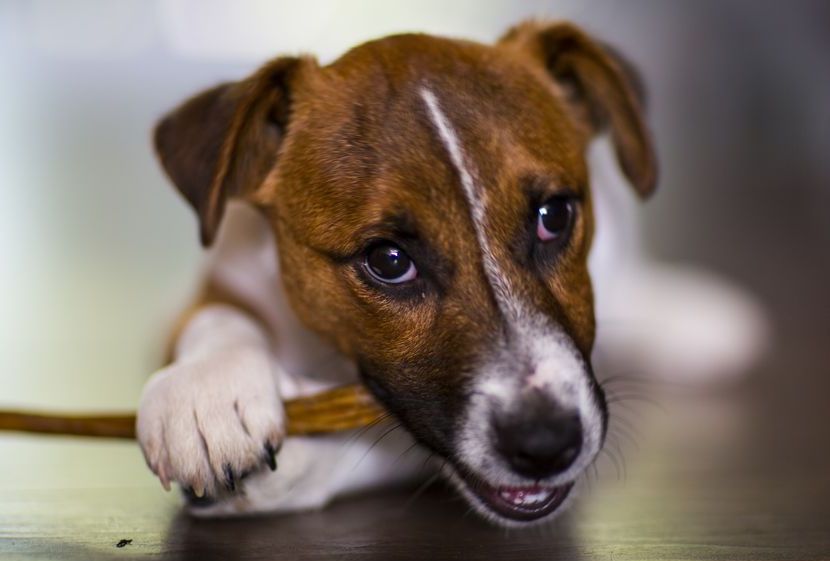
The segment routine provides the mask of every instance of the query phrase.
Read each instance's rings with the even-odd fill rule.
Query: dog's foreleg
[[[145,387],[138,410],[137,436],[148,464],[167,489],[173,480],[197,496],[217,496],[235,491],[241,478],[274,463],[274,455],[284,437],[285,419],[273,370],[268,337],[258,322],[239,309],[229,305],[213,303],[201,307],[191,316],[176,343],[173,362],[153,375]]]

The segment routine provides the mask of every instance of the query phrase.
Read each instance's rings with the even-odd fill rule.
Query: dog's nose
[[[534,479],[541,479],[563,472],[575,461],[582,447],[582,425],[578,414],[559,412],[554,414],[514,417],[507,417],[494,422],[497,449],[514,471],[519,474]]]

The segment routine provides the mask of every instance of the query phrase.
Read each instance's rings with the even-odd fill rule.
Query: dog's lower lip
[[[493,486],[483,482],[479,482],[471,490],[494,512],[506,518],[519,521],[530,521],[539,519],[552,513],[562,504],[567,497],[573,485],[572,483],[558,486],[533,485],[523,486]]]

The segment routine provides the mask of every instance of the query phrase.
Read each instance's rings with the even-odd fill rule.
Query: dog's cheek
[[[360,363],[360,370],[364,383],[376,397],[415,437],[419,442],[445,457],[453,455],[452,447],[458,422],[457,415],[461,408],[463,396],[459,386],[447,378],[446,373],[454,369],[451,364],[439,364],[440,360],[428,361],[420,360],[414,363],[404,364],[379,364],[363,359]]]
[[[590,356],[594,344],[596,327],[594,309],[594,296],[589,272],[585,263],[576,263],[563,266],[556,276],[548,280],[548,288],[557,303],[554,321],[563,327],[575,344],[583,356]]]
[[[436,317],[422,318],[423,324],[414,317],[394,322],[398,327],[390,325],[388,329],[374,334],[373,344],[362,345],[363,354],[359,359],[362,374],[367,385],[384,405],[415,435],[418,440],[440,454],[451,455],[459,415],[464,409],[465,378],[469,375],[470,366],[474,359],[474,350],[469,330],[459,329],[455,322],[444,321],[440,314]],[[389,335],[396,332],[400,339],[396,341]]]
[[[289,238],[285,237],[279,241],[281,281],[291,307],[305,326],[336,346],[339,350],[348,356],[353,356],[354,342],[350,336],[353,331],[344,327],[344,322],[348,322],[351,306],[349,300],[349,295],[335,273],[333,264],[329,260],[308,248],[294,242]]]
[[[384,405],[424,444],[441,454],[450,454],[456,423],[455,413],[463,410],[463,379],[475,359],[475,342],[481,339],[484,323],[478,316],[469,317],[460,311],[460,307],[439,302],[436,296],[428,294],[424,299],[396,299],[360,282],[340,265],[332,263],[312,250],[287,238],[279,241],[282,278],[292,308],[305,325],[334,344],[342,352],[356,361],[367,386]]]

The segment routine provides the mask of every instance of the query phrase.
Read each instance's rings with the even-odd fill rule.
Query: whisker
[[[402,507],[404,511],[408,510],[414,502],[416,500],[431,486],[440,478],[441,474],[440,472],[436,472],[436,473],[430,476],[419,486],[407,500]]]
[[[414,502],[416,500],[431,486],[440,479],[444,465],[446,465],[446,460],[439,469],[418,487],[402,507],[403,512],[404,511],[408,510]],[[431,453],[428,459],[432,457]]]
[[[363,454],[357,462],[352,468],[352,471],[354,471],[377,445],[385,438],[390,434],[396,430],[403,427],[399,422],[388,429],[379,436],[368,448]]]
[[[616,442],[611,442],[613,443],[608,443],[613,445],[615,451],[619,458],[622,467],[623,481],[624,483],[627,479],[627,466],[624,454],[622,450]]]
[[[624,394],[616,395],[606,401],[607,405],[618,404],[629,404],[632,402],[641,402],[655,407],[665,413],[667,411],[664,405],[656,400],[646,396],[627,393],[629,394]]]
[[[400,453],[392,463],[390,467],[395,465],[407,454],[417,446],[418,446],[418,442],[417,441],[413,441],[413,443],[409,446],[401,453]]]
[[[620,481],[620,477],[621,473],[620,469],[620,465],[617,459],[613,454],[610,448],[604,447],[602,451],[609,459],[613,465],[617,476],[617,480]]]
[[[391,417],[391,413],[387,412],[383,412],[379,417],[360,429],[354,434],[349,437],[343,444],[344,449],[343,453],[348,452],[348,449],[352,446],[371,429],[379,425]]]
[[[595,481],[599,481],[599,474],[597,464],[597,460],[599,456],[596,457],[591,463],[590,465],[593,475]]]
[[[688,390],[693,388],[694,386],[688,382],[672,380],[641,370],[626,370],[609,376],[602,379],[597,378],[598,383],[604,386],[610,383],[628,382],[635,384],[646,385],[651,388],[662,389],[675,389]]]
[[[612,392],[610,399],[611,401],[618,400],[639,400],[655,404],[655,405],[660,403],[648,394],[642,392],[638,392],[630,390],[622,390],[618,392]]]
[[[637,375],[633,375],[627,372],[622,372],[602,379],[598,379],[598,382],[603,385],[614,384],[622,382],[628,382],[638,384],[650,385],[656,381],[653,379]]]
[[[620,409],[618,403],[613,404],[613,415],[610,415],[610,419],[624,425],[636,433],[638,426],[633,424],[639,419],[639,415],[633,419],[626,416],[626,414],[637,415],[637,410],[633,411],[629,409]]]
[[[614,437],[620,436],[625,437],[626,440],[633,445],[636,451],[639,452],[640,450],[640,444],[638,440],[628,432],[620,425],[611,428],[609,434]]]
[[[584,480],[589,492],[593,492],[593,484],[596,479],[596,472],[592,472],[586,470]],[[593,461],[590,466],[593,467]]]
[[[420,469],[420,471],[423,471],[426,467],[428,462],[435,456],[434,452],[430,451],[426,458],[424,460]]]
[[[391,417],[391,413],[387,412],[384,412],[377,418],[358,430],[355,434],[349,436],[342,444],[338,454],[338,459],[341,460],[348,456],[355,444],[372,429],[378,426]]]

